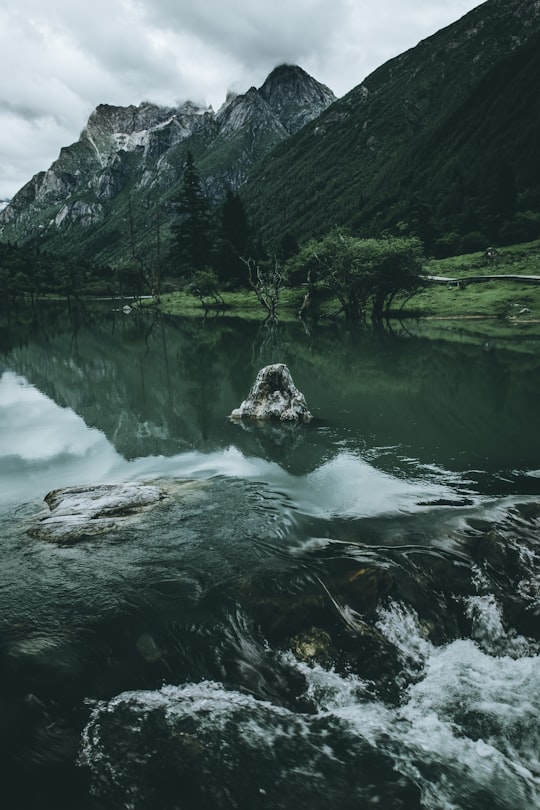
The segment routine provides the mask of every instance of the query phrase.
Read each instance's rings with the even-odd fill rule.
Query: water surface
[[[0,372],[0,524],[2,528],[0,721],[5,745],[0,753],[11,774],[4,791],[21,808],[39,807],[142,808],[316,807],[523,808],[539,807],[538,716],[540,474],[538,408],[540,381],[538,352],[526,343],[485,342],[462,332],[437,340],[393,331],[293,324],[274,329],[227,319],[200,320],[106,313],[74,317],[42,311],[3,330]],[[74,546],[56,547],[26,533],[45,508],[42,500],[49,490],[76,484],[152,481],[173,491],[188,479],[195,495],[187,502],[180,491],[139,524]],[[285,361],[316,419],[305,427],[237,425],[226,418],[246,395],[260,366]]]

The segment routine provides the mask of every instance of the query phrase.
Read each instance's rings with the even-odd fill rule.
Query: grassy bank
[[[540,285],[524,281],[504,279],[473,283],[469,281],[472,277],[494,275],[540,275],[540,240],[534,242],[499,249],[495,261],[488,261],[483,253],[474,253],[445,259],[428,261],[426,267],[427,275],[459,280],[459,284],[432,283],[408,300],[395,299],[393,312],[396,317],[441,320],[493,320],[492,331],[513,327],[519,330],[523,328],[540,332]],[[266,314],[252,291],[239,292],[223,292],[224,307],[209,307],[207,315],[218,314],[262,321]],[[161,307],[165,313],[200,317],[204,310],[199,299],[185,292],[163,294]],[[301,288],[282,290],[278,313],[281,322],[295,320],[304,292]],[[337,302],[329,301],[322,306],[323,313],[328,314],[337,310]]]
[[[499,249],[495,261],[487,260],[484,253],[475,253],[439,260],[430,260],[426,268],[428,275],[458,280],[460,284],[431,284],[404,304],[402,312],[406,316],[450,318],[495,318],[512,322],[530,322],[540,320],[540,284],[510,279],[491,280],[479,283],[470,281],[480,276],[503,275],[523,276],[534,275],[540,276],[540,240],[525,244]]]
[[[265,318],[266,313],[252,290],[230,292],[224,291],[220,293],[225,304],[210,304],[206,311],[209,317],[215,314],[260,321]],[[161,310],[167,314],[190,316],[200,316],[205,314],[205,309],[197,297],[183,291],[163,294],[161,300]],[[304,293],[300,290],[286,288],[281,293],[278,314],[280,321],[290,321],[296,319],[298,309]]]

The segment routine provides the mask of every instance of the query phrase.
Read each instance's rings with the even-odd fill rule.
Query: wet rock
[[[49,511],[39,518],[35,524],[28,529],[28,534],[37,539],[64,544],[72,544],[112,530],[130,521],[144,510],[158,503],[166,496],[160,487],[138,483],[125,483],[105,485],[69,487],[52,491],[44,497]]]
[[[466,520],[466,524],[472,531],[472,533],[479,534],[486,533],[490,531],[493,525],[492,522],[479,518],[473,516],[469,516]]]
[[[391,807],[395,810],[416,810],[421,807],[419,791],[412,781],[398,773],[390,757],[336,716],[298,714],[208,681],[179,687],[165,686],[160,691],[125,693],[98,707],[84,735],[81,764],[89,770],[93,794],[99,798],[105,808],[129,807],[133,810],[192,808],[234,808],[241,810],[263,807],[285,810],[295,807],[322,810],[334,806],[347,810],[370,806]]]
[[[293,653],[297,660],[309,663],[315,662],[323,666],[331,666],[336,658],[336,651],[333,646],[330,634],[320,628],[313,627],[308,630],[290,638],[290,646]]]
[[[529,526],[537,526],[540,519],[540,503],[536,502],[516,504],[509,512],[509,513],[515,522],[520,522]]]
[[[72,723],[73,717],[59,717],[54,702],[40,700],[33,693],[0,701],[0,754],[2,758],[2,793],[4,797],[3,806],[15,806],[21,810],[32,808],[54,808],[58,810],[98,810],[86,800],[87,789],[83,774],[76,764],[81,729]]]
[[[154,663],[161,658],[161,652],[154,639],[150,633],[143,633],[138,637],[136,644],[137,651],[143,660],[149,663]]]
[[[0,641],[0,669],[3,675],[4,685],[17,694],[32,693],[45,700],[51,700],[65,704],[82,699],[87,693],[102,667],[105,655],[99,638],[92,631],[75,628],[22,628],[12,628]]]
[[[540,592],[540,577],[538,573],[538,519],[540,515],[540,505],[534,502],[515,505],[490,526],[489,530],[477,534],[470,546],[469,553],[481,570],[484,577],[489,580],[491,588],[501,606],[504,620],[508,628],[529,638],[540,639],[538,596]]]
[[[370,681],[375,692],[386,699],[395,700],[396,690],[392,682],[399,671],[399,662],[396,650],[376,628],[377,608],[390,591],[394,581],[392,574],[386,569],[359,565],[350,561],[329,560],[325,567],[324,576],[306,572],[300,575],[274,571],[272,576],[258,576],[235,585],[235,597],[256,620],[264,636],[273,647],[292,652],[296,660],[310,665],[315,664],[344,673],[354,673]]]
[[[363,614],[373,614],[382,599],[389,594],[394,583],[394,578],[391,572],[384,567],[362,566],[355,565],[352,569],[349,564],[340,577],[331,580],[331,586],[334,593],[338,594],[341,599]]]
[[[290,371],[285,364],[273,364],[262,368],[259,372],[246,400],[241,403],[240,407],[232,411],[230,418],[234,420],[250,419],[257,420],[279,420],[283,422],[310,422],[313,416],[308,409],[304,396],[294,385]]]

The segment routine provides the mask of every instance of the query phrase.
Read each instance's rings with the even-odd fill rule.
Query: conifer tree
[[[199,175],[194,163],[192,153],[188,152],[184,169],[181,192],[175,204],[178,217],[173,227],[173,240],[172,257],[176,275],[188,278],[196,271],[205,268],[209,263],[212,246],[210,210],[207,198],[203,194]]]
[[[246,251],[249,235],[249,227],[243,203],[240,197],[229,189],[224,202],[222,211],[221,234],[222,238],[230,243],[238,255],[244,255]]]
[[[249,234],[249,226],[242,200],[239,196],[229,189],[222,207],[218,249],[216,257],[216,268],[218,276],[221,282],[228,286],[237,287],[246,285],[245,268],[242,259],[248,252]]]

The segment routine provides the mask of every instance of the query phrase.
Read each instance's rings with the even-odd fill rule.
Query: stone
[[[312,415],[308,409],[304,395],[294,385],[290,371],[285,364],[279,363],[266,366],[259,370],[255,381],[246,400],[241,403],[240,407],[232,411],[229,417],[233,420],[253,419],[258,421],[271,420],[278,420],[282,422],[308,422],[312,421]]]
[[[316,663],[322,666],[330,667],[334,666],[336,656],[336,652],[329,633],[317,627],[313,627],[303,632],[290,638],[290,647],[297,660],[307,663]]]
[[[69,544],[111,531],[119,527],[131,517],[158,503],[165,497],[161,487],[135,483],[109,484],[90,486],[75,486],[51,491],[44,499],[49,509],[27,532],[36,539]]]
[[[167,685],[158,690],[122,692],[107,703],[98,703],[83,733],[79,762],[88,775],[92,795],[103,810],[117,810],[120,806],[132,810],[194,808],[236,808],[240,810],[261,807],[324,810],[332,806],[347,810],[372,805],[400,810],[421,810],[420,793],[412,778],[399,772],[392,759],[370,732],[363,737],[352,722],[331,711],[299,713],[208,680],[195,684]],[[376,784],[376,801],[368,801],[373,795]]]

